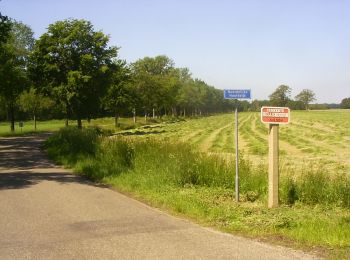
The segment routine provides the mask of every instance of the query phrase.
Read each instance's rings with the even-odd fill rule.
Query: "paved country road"
[[[96,185],[79,176],[72,175],[69,171],[56,166],[47,159],[39,148],[46,136],[42,135],[0,139],[0,259],[219,259],[310,259],[314,257],[301,252],[286,248],[273,246],[243,238],[222,233],[201,227],[188,221],[173,217],[127,197],[110,189]]]

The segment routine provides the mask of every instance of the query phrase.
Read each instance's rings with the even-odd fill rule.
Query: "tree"
[[[10,20],[7,16],[3,16],[0,12],[0,44],[6,43],[7,40],[9,36],[11,29],[11,22]]]
[[[291,89],[289,86],[284,85],[280,85],[269,97],[270,99],[271,105],[278,106],[282,106],[282,107],[287,105],[288,101],[290,101]]]
[[[82,118],[90,118],[96,114],[100,106],[101,99],[105,94],[113,71],[110,69],[117,57],[117,47],[108,47],[109,37],[100,31],[95,31],[92,24],[88,21],[84,20],[68,19],[69,20],[59,21],[49,25],[47,32],[42,35],[36,43],[31,58],[31,66],[30,64],[31,77],[36,86],[40,86],[40,91],[53,97],[59,102],[64,105],[66,116],[66,124],[71,113],[77,120],[78,127],[82,128]]]
[[[167,99],[167,90],[172,87],[168,86],[172,82],[171,78],[173,74],[174,68],[174,63],[171,59],[166,56],[157,56],[153,58],[147,57],[139,60],[132,64],[131,63],[132,78],[138,93],[141,96],[142,104],[145,114],[145,118],[147,121],[147,116],[150,111],[153,110],[153,116],[155,116],[155,110],[159,111],[163,107],[167,105],[164,103]]]
[[[124,61],[120,61],[115,64],[115,71],[112,78],[111,83],[107,91],[107,93],[103,100],[103,103],[108,110],[114,112],[115,122],[115,127],[119,126],[118,125],[118,121],[119,117],[121,111],[126,109],[129,110],[133,109],[135,106],[136,97],[135,92],[131,84],[130,73],[129,68],[126,67],[126,63]]]
[[[0,94],[6,102],[6,106],[11,123],[11,131],[14,132],[15,122],[16,101],[21,92],[30,84],[27,77],[27,66],[28,56],[32,48],[34,40],[32,30],[26,25],[20,22],[11,21],[11,29],[6,42],[2,44],[1,48],[0,61],[2,65],[0,68]]]
[[[53,102],[50,98],[46,97],[39,93],[37,93],[37,90],[32,87],[27,91],[22,92],[20,96],[19,95],[18,103],[22,111],[27,112],[31,115],[34,121],[34,128],[35,132],[37,130],[37,126],[36,121],[38,113],[53,106]]]
[[[309,110],[309,104],[314,101],[316,100],[315,95],[315,93],[311,90],[307,89],[303,89],[299,94],[295,96],[295,99],[303,103],[306,110]]]
[[[341,101],[340,106],[341,108],[345,109],[349,109],[350,107],[350,96],[349,98],[345,98]]]

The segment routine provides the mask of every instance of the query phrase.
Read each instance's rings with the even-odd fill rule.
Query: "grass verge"
[[[222,159],[198,152],[189,145],[151,138],[137,139],[122,137],[113,138],[103,137],[98,129],[85,129],[67,128],[60,131],[55,135],[49,138],[45,145],[50,157],[97,181],[111,185],[152,205],[192,219],[204,225],[212,226],[225,231],[262,239],[272,242],[309,250],[316,249],[327,257],[348,258],[350,253],[350,178],[342,176],[330,177],[320,169],[309,168],[297,178],[292,178],[293,174],[281,178],[281,208],[266,209],[267,183],[267,174],[264,167],[253,168],[247,160],[240,160],[241,195],[242,203],[234,203],[234,165],[230,165]]]

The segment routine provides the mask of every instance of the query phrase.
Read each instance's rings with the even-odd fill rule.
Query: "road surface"
[[[68,171],[57,166],[48,160],[39,148],[46,135],[20,137],[0,138],[0,259],[312,259],[313,257],[302,252],[282,247],[274,246],[204,228],[185,220],[170,216],[110,189],[92,183],[81,177],[73,175]]]

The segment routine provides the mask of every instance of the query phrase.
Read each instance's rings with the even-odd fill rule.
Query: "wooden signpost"
[[[288,124],[290,121],[290,109],[287,107],[261,107],[261,122],[269,124],[269,157],[268,180],[268,208],[278,207],[279,203],[279,196],[278,192],[279,188],[279,164],[278,166],[279,158],[279,124]]]

